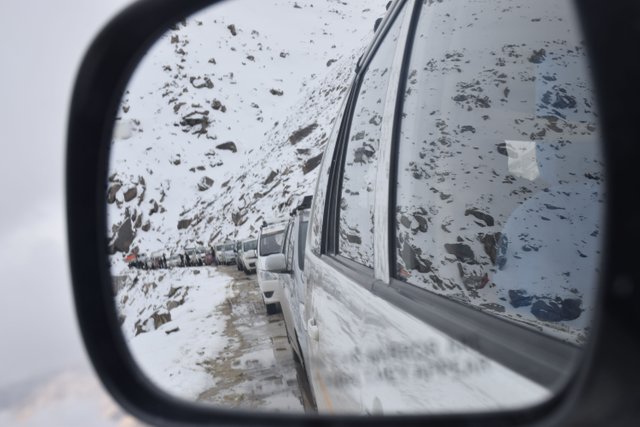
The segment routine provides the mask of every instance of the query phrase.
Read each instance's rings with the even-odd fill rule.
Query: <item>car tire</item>
[[[266,304],[266,311],[267,315],[272,315],[277,313],[277,305],[276,303],[272,303],[270,304]]]

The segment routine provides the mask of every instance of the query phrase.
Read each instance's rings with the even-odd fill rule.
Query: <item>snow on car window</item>
[[[389,69],[394,55],[396,42],[400,28],[400,19],[396,21],[386,36],[364,74],[353,113],[346,151],[340,203],[339,232],[339,254],[366,266],[373,267],[374,222],[373,218],[374,206],[374,184],[376,176],[377,156],[380,139],[382,119],[390,72]]]
[[[257,240],[252,240],[243,243],[243,249],[245,252],[251,250],[253,250],[257,249]]]
[[[282,252],[282,249],[284,237],[284,230],[276,232],[267,234],[262,234],[260,238],[260,256],[265,256],[273,254]]]
[[[490,1],[431,3],[423,7],[409,65],[400,134],[396,216],[396,275],[399,279],[575,343],[584,342],[589,325],[599,264],[603,199],[603,167],[594,98],[585,52],[570,1]]]

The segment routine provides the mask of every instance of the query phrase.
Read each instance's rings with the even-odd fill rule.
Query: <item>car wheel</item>
[[[272,303],[270,304],[266,304],[266,309],[267,315],[272,315],[277,313],[277,305],[276,303]]]

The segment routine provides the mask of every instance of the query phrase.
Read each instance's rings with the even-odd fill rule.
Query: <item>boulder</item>
[[[183,299],[181,300],[171,300],[166,303],[166,309],[170,311],[184,304],[184,300]]]
[[[124,194],[124,201],[127,202],[128,202],[134,199],[137,195],[137,187],[134,186],[134,187],[129,188]]]
[[[224,108],[223,112],[226,111],[226,110],[220,100],[214,99],[211,105],[214,110],[220,110],[223,108]]]
[[[192,219],[183,219],[179,221],[177,225],[178,230],[185,229],[191,225],[192,221]]]
[[[530,63],[539,64],[541,63],[545,60],[546,56],[546,52],[544,48],[542,48],[538,50],[533,50],[533,52],[528,59]]]
[[[508,292],[509,300],[510,304],[515,308],[532,305],[533,300],[533,296],[528,296],[526,290],[509,290]]]
[[[427,260],[420,257],[419,250],[415,249],[405,241],[402,246],[401,257],[405,264],[407,270],[416,270],[421,273],[427,273],[431,271],[431,262]]]
[[[475,256],[471,248],[467,245],[463,243],[455,243],[451,244],[445,244],[444,246],[447,253],[454,255],[459,261],[471,264],[475,264]]]
[[[572,320],[576,319],[580,316],[582,312],[581,303],[581,299],[573,299],[567,298],[562,301],[561,307],[562,313],[564,320]]]
[[[428,222],[426,218],[414,212],[413,216],[416,221],[418,225],[411,230],[415,233],[414,234],[418,232],[427,232],[428,230]]]
[[[305,162],[302,168],[303,170],[303,174],[306,174],[310,172],[320,165],[320,164],[322,160],[323,154],[321,151],[321,153],[311,158],[306,161]]]
[[[538,320],[550,322],[555,322],[562,321],[563,317],[561,308],[556,302],[552,301],[537,300],[531,307],[531,312]]]
[[[271,183],[275,178],[278,174],[278,172],[276,171],[271,171],[263,183],[263,185],[267,185]]]
[[[465,216],[471,215],[485,223],[485,225],[489,226],[493,226],[494,224],[494,218],[490,215],[483,212],[478,209],[474,208],[470,208],[465,211]]]
[[[213,185],[214,181],[214,180],[207,176],[204,176],[198,184],[198,190],[201,191],[205,191],[209,189]]]
[[[115,183],[108,188],[107,193],[107,203],[111,204],[115,202],[117,193],[120,189],[122,187],[121,183]]]
[[[171,319],[171,315],[169,312],[165,313],[161,313],[155,312],[151,317],[153,320],[154,324],[154,328],[157,329],[164,324],[169,322],[173,319]]]
[[[216,146],[217,149],[224,150],[228,150],[234,153],[238,152],[237,151],[237,148],[234,142],[230,141],[223,143]]]
[[[198,76],[194,76],[190,77],[190,82],[195,89],[199,89],[204,88],[212,89],[214,86],[213,82],[211,81],[209,77],[206,77],[202,78]],[[201,82],[203,83],[195,83],[195,81],[200,79],[204,80]]]
[[[574,320],[580,316],[582,312],[580,299],[570,298],[562,299],[556,298],[556,300],[550,300],[546,301],[541,299],[534,303],[531,308],[531,313],[539,320],[551,322]]]
[[[137,215],[134,225],[134,228],[137,229],[141,227],[142,225],[142,215],[140,214],[141,215]]]
[[[128,253],[131,245],[135,236],[135,233],[130,218],[126,218],[123,223],[119,226],[117,231],[116,236],[111,246],[112,246],[114,252],[119,252]]]
[[[153,205],[149,212],[149,216],[153,215],[155,213],[159,212],[159,207],[158,203],[154,200],[152,200],[149,202]]]
[[[500,232],[489,234],[485,234],[481,233],[478,235],[478,239],[483,245],[485,252],[489,257],[492,264],[498,266],[501,270],[506,263],[506,253],[508,245],[508,241],[505,235]]]

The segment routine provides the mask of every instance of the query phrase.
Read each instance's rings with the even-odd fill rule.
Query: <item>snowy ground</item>
[[[169,270],[129,270],[118,282],[117,304],[123,331],[134,357],[145,374],[162,389],[181,398],[235,408],[292,411],[303,411],[303,394],[300,390],[300,369],[293,360],[291,349],[287,341],[283,318],[280,314],[267,316],[255,276],[248,276],[232,267],[215,267],[177,268]]]

